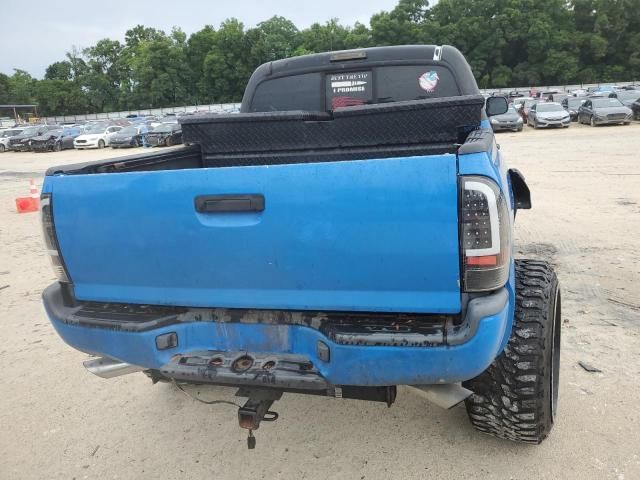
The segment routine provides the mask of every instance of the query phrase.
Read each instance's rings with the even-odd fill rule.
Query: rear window
[[[623,106],[621,102],[618,99],[614,98],[600,98],[596,99],[593,99],[592,102],[593,106],[597,108],[619,107]]]
[[[319,111],[321,103],[322,78],[319,73],[310,73],[301,75],[289,76],[263,82],[257,86],[252,102],[251,107],[251,112],[261,112],[294,110]]]
[[[429,65],[391,65],[369,69],[334,72],[317,72],[278,78],[265,81],[257,86],[252,101],[250,111],[259,112],[296,110],[315,111],[331,111],[336,109],[355,105],[383,103],[454,96],[460,95],[460,91],[451,72],[444,67]]]
[[[538,103],[535,109],[539,112],[547,112],[564,111],[564,110],[561,105],[553,103]]]
[[[460,95],[459,89],[451,72],[447,68],[421,65],[422,66],[395,66],[378,68],[376,77],[378,103],[446,97]]]

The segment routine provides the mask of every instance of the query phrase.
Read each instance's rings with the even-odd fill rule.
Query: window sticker
[[[427,92],[433,92],[438,84],[439,78],[437,72],[433,71],[428,71],[423,74],[419,77],[418,82],[421,88]]]
[[[327,108],[333,110],[344,107],[366,104],[372,102],[372,76],[370,71],[364,71],[362,72],[350,72],[336,73],[328,75],[326,83],[327,87]]]
[[[347,73],[335,74],[330,76],[330,84],[333,94],[366,94],[370,87],[370,72],[354,72],[352,73]]]

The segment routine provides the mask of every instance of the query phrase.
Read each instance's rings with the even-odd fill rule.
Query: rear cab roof
[[[468,63],[459,50],[452,46],[446,45],[441,46],[431,45],[406,45],[398,46],[375,47],[313,54],[279,60],[266,63],[257,68],[251,77],[246,88],[242,102],[241,113],[250,113],[256,89],[263,82],[278,78],[315,72],[346,72],[391,65],[429,65],[438,66],[449,70],[458,88],[461,95],[480,95],[475,78]]]

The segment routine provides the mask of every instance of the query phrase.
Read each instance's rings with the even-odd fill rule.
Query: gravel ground
[[[557,268],[563,292],[563,343],[559,416],[553,434],[540,446],[519,445],[481,435],[468,424],[463,406],[445,412],[402,389],[394,407],[355,401],[287,395],[275,405],[281,420],[257,431],[258,449],[247,452],[245,431],[238,429],[235,409],[227,405],[209,406],[196,402],[170,384],[153,385],[142,373],[105,381],[86,372],[81,365],[85,355],[66,346],[54,332],[41,306],[40,293],[54,279],[43,251],[37,214],[15,214],[14,197],[27,195],[30,177],[40,185],[47,166],[123,155],[118,151],[69,151],[47,154],[0,153],[0,318],[2,322],[0,424],[0,479],[121,479],[172,478],[400,479],[640,479],[640,281],[640,162],[640,125],[592,128],[574,125],[570,129],[498,134],[498,140],[510,164],[523,172],[532,190],[533,210],[519,212],[516,227],[516,256],[549,259]],[[233,399],[233,390],[218,388],[191,390],[205,399]],[[589,373],[578,365],[579,360],[597,367],[602,373]]]

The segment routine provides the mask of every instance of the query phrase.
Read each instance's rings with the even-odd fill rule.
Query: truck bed
[[[198,116],[181,120],[186,147],[101,161],[53,167],[46,174],[77,174],[186,169],[327,162],[432,155],[455,153],[458,147],[465,142],[469,133],[479,128],[484,100],[481,95],[466,95],[455,97],[426,99],[404,102],[348,107],[331,112],[270,112]]]

